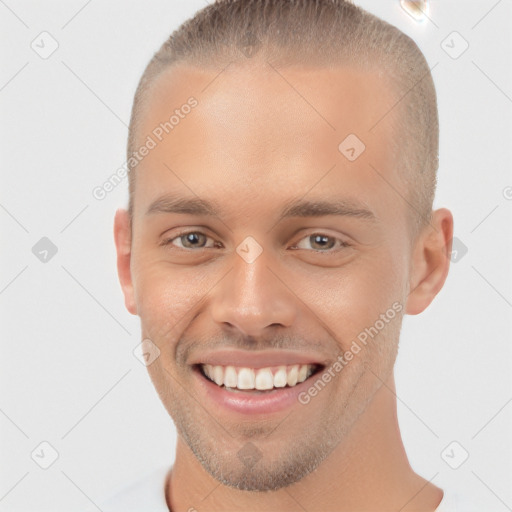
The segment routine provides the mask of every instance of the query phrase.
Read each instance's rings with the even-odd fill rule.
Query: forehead
[[[288,200],[314,188],[315,193],[322,195],[338,190],[359,198],[366,203],[379,199],[382,210],[397,200],[383,186],[381,175],[400,188],[393,164],[392,145],[395,117],[391,107],[397,102],[392,90],[378,73],[346,68],[321,68],[290,66],[280,69],[267,62],[252,62],[246,65],[233,64],[209,70],[182,65],[169,69],[157,79],[147,96],[137,141],[141,145],[149,136],[156,145],[137,167],[136,206],[143,207],[164,191],[175,192],[177,187],[188,195],[220,196],[224,192],[238,191],[238,200],[242,203],[249,199],[264,198],[266,202]],[[183,106],[191,103],[196,105],[191,109]],[[238,205],[233,201],[234,212]]]

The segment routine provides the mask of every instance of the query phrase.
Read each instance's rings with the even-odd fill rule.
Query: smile
[[[297,397],[309,387],[312,379],[325,369],[330,360],[324,354],[295,350],[274,350],[252,351],[232,349],[221,349],[202,353],[190,358],[189,364],[192,368],[193,382],[192,388],[199,401],[203,403],[205,408],[226,420],[231,417],[235,418],[240,414],[258,420],[277,413],[284,413],[294,407],[304,407]]]

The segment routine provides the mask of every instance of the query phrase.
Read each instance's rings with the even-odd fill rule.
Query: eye
[[[202,249],[206,248],[219,247],[219,244],[205,234],[199,231],[190,231],[181,233],[174,237],[165,239],[162,241],[161,245],[174,245],[179,248],[184,249]],[[209,239],[214,244],[206,245],[206,244]]]
[[[336,237],[332,236],[322,233],[314,233],[305,237],[296,245],[290,248],[293,249],[309,249],[309,247],[304,247],[303,242],[309,243],[312,249],[317,252],[334,252],[345,247],[349,247],[350,244]]]

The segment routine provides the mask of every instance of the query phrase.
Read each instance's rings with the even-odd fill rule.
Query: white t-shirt
[[[112,493],[109,498],[98,504],[99,508],[104,512],[169,512],[166,502],[165,495],[165,483],[170,467],[166,466],[153,471],[139,480]],[[456,496],[445,491],[441,502],[435,512],[467,512],[457,507],[458,500]]]

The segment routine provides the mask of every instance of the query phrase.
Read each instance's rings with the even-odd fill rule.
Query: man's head
[[[119,273],[128,310],[141,318],[143,337],[158,347],[158,356],[147,369],[183,440],[210,474],[227,485],[250,490],[278,489],[303,478],[317,467],[339,446],[347,442],[382,385],[391,380],[403,313],[417,314],[427,307],[442,286],[448,270],[446,252],[453,224],[448,210],[431,211],[435,180],[438,132],[435,94],[427,63],[413,42],[399,31],[344,1],[237,1],[214,3],[180,28],[151,61],[137,90],[130,132],[130,151],[154,136],[156,128],[178,109],[179,121],[151,149],[130,175],[130,212],[118,211],[115,228]],[[261,392],[228,390],[268,378],[268,367],[276,389]],[[295,386],[294,367],[307,364],[314,375]],[[366,414],[365,424],[378,428],[379,419]],[[325,383],[321,390],[309,391],[318,378]],[[179,109],[192,98],[193,108]]]

